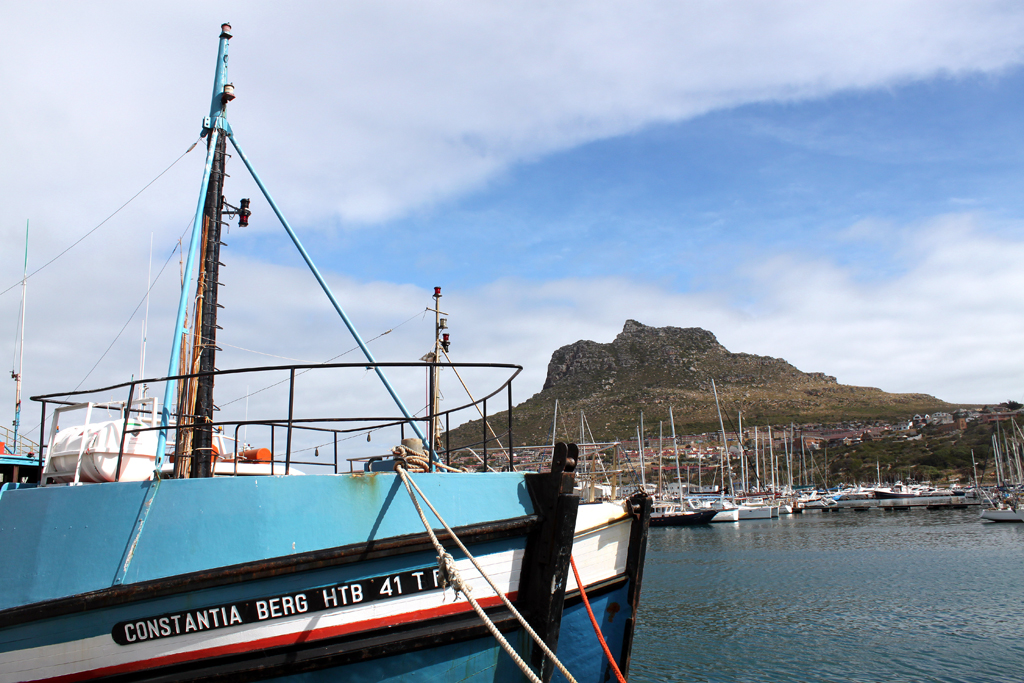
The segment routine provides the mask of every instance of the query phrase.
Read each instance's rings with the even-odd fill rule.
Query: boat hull
[[[740,518],[738,509],[732,508],[733,509],[716,510],[716,513],[710,521],[714,523],[729,522],[738,522]]]
[[[1024,510],[998,509],[986,509],[981,512],[980,519],[992,522],[1015,523],[1020,523],[1024,522]]]
[[[593,519],[589,505],[581,505],[574,542],[573,553],[589,601],[602,635],[621,673],[628,677],[631,649],[642,582],[651,506],[650,498],[638,494],[626,502],[626,515],[621,511],[597,524],[587,524],[587,519]],[[579,683],[605,683],[616,679],[597,637],[574,576],[570,574],[565,599],[560,630],[558,657]],[[555,683],[564,683],[565,677],[556,669],[552,679]]]
[[[281,677],[320,671],[344,672],[346,680],[399,680],[418,665],[464,662],[474,681],[521,680],[522,674],[488,634],[466,600],[435,582],[436,555],[399,479],[394,474],[209,479],[6,490],[0,496],[0,525],[6,549],[0,568],[12,580],[0,600],[0,683],[34,680],[68,681],[118,677],[134,680],[198,680]],[[499,474],[413,475],[504,593],[523,611],[541,637],[556,646],[577,503],[570,475]],[[458,552],[453,552],[460,573],[527,662],[540,658],[493,591]],[[50,531],[56,519],[65,530]]]
[[[755,506],[753,507],[743,506],[738,507],[738,520],[772,519],[773,508],[769,506]]]
[[[650,524],[652,526],[687,526],[705,524],[710,523],[719,511],[713,510],[693,510],[695,511],[672,512],[668,512],[660,514],[652,514]]]

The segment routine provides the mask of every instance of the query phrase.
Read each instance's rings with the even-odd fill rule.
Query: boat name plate
[[[112,639],[122,646],[153,640],[279,619],[300,617],[305,614],[397,598],[429,591],[441,590],[442,579],[436,564],[402,572],[377,576],[356,581],[317,587],[285,594],[163,614],[118,622],[111,630]]]

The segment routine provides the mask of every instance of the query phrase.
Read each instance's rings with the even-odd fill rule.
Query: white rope
[[[525,675],[534,683],[543,683],[540,679],[512,647],[477,602],[471,595],[471,588],[464,581],[459,573],[453,557],[446,551],[435,535],[421,508],[417,499],[410,486],[410,480],[404,467],[399,466],[395,469],[401,477],[420,517],[438,554],[438,563],[443,591],[451,585],[457,599],[460,592],[464,594],[467,600],[480,618],[486,627]]]
[[[399,466],[404,466],[408,471],[425,473],[430,471],[430,459],[427,453],[417,451],[402,445],[392,448],[392,454],[395,455]],[[465,473],[469,471],[465,468],[451,467],[443,463],[439,460],[435,460],[433,464],[437,467],[450,472]]]
[[[575,679],[541,638],[536,633],[503,592],[496,585],[437,511],[403,467],[399,466],[395,468],[401,477],[417,511],[439,555],[438,559],[442,577],[448,568],[444,566],[450,560],[454,569],[454,561],[439,542],[424,514],[412,489],[417,492],[454,541],[484,579],[533,640],[552,661],[569,683],[578,683]],[[533,672],[504,639],[493,624],[468,593],[468,586],[463,585],[463,590],[474,609],[488,628],[525,674],[533,681],[540,682]],[[461,579],[456,570],[455,576],[460,583]],[[457,596],[459,588],[453,583]]]

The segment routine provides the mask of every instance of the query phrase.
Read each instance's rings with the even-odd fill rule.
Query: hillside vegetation
[[[722,410],[735,423],[737,413],[742,412],[744,425],[828,423],[901,419],[917,414],[953,410],[957,407],[925,394],[891,394],[876,388],[841,385],[835,378],[819,372],[802,372],[782,359],[728,351],[709,331],[698,328],[651,327],[629,319],[620,334],[608,345],[584,340],[557,349],[552,355],[543,389],[512,411],[515,446],[550,443],[555,400],[559,407],[558,440],[579,440],[580,413],[584,415],[590,430],[586,437],[599,441],[632,438],[642,410],[649,436],[661,420],[669,430],[669,407],[673,410],[677,433],[697,433],[719,429],[712,384],[714,380]],[[468,442],[482,431],[478,420],[452,431],[452,444]],[[495,429],[504,429],[508,418],[502,413],[489,418]]]

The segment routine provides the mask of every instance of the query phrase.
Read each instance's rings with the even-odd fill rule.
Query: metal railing
[[[14,443],[14,430],[5,426],[0,426],[0,443],[4,444],[3,450],[0,450],[0,455],[13,455],[27,457],[35,457],[39,452],[39,444],[35,442],[25,438],[23,434],[18,434],[17,444]]]
[[[371,434],[386,430],[398,430],[397,444],[405,435],[405,427],[417,421],[427,426],[439,420],[444,422],[444,443],[425,444],[432,462],[442,458],[449,464],[453,453],[466,448],[482,448],[484,470],[488,469],[489,452],[494,452],[490,444],[506,442],[499,450],[512,454],[512,383],[522,370],[521,366],[509,364],[453,363],[362,363],[303,364],[234,369],[131,381],[96,389],[33,396],[32,400],[41,403],[40,434],[46,434],[47,408],[84,404],[92,396],[104,395],[104,400],[95,404],[120,410],[122,427],[115,479],[121,478],[126,437],[154,431],[168,430],[167,444],[178,443],[177,434],[185,430],[209,429],[221,435],[222,441],[231,441],[234,464],[231,474],[239,474],[239,464],[252,464],[242,459],[243,445],[239,438],[241,430],[251,427],[269,429],[269,462],[269,472],[273,474],[290,474],[293,465],[331,467],[336,474],[339,469],[339,443],[364,433]],[[321,413],[297,414],[298,396],[295,378],[313,372],[375,370],[379,368],[430,370],[436,367],[442,368],[506,371],[510,373],[490,394],[432,415],[429,401],[423,415],[410,418],[392,415],[352,416],[333,415],[326,409]],[[274,373],[287,373],[287,379],[274,382],[256,392],[246,392],[248,397],[287,382],[287,403],[280,406],[280,417],[247,419],[205,419],[183,414],[180,405],[176,410],[177,419],[167,426],[130,426],[131,415],[144,411],[138,407],[137,389],[141,384],[149,387],[170,381],[184,382],[206,375],[223,380],[240,376],[262,376]],[[451,424],[461,419],[464,412],[470,410],[483,416],[483,438],[473,443],[452,445],[451,440]],[[487,420],[488,403],[503,393],[507,407],[507,429],[495,431]],[[332,449],[330,461],[297,459],[295,455],[311,450],[319,457],[320,446]],[[314,435],[326,442],[296,450],[296,437],[309,438]],[[126,399],[123,404],[108,398],[119,391],[126,391]],[[37,451],[41,459],[53,442],[43,444]],[[283,431],[285,443],[282,455],[276,442]],[[507,455],[501,469],[512,469],[512,458]],[[171,453],[171,458],[193,457],[195,453]],[[233,440],[223,437],[233,431]],[[229,453],[219,453],[222,461]],[[430,428],[419,431],[430,435]]]

